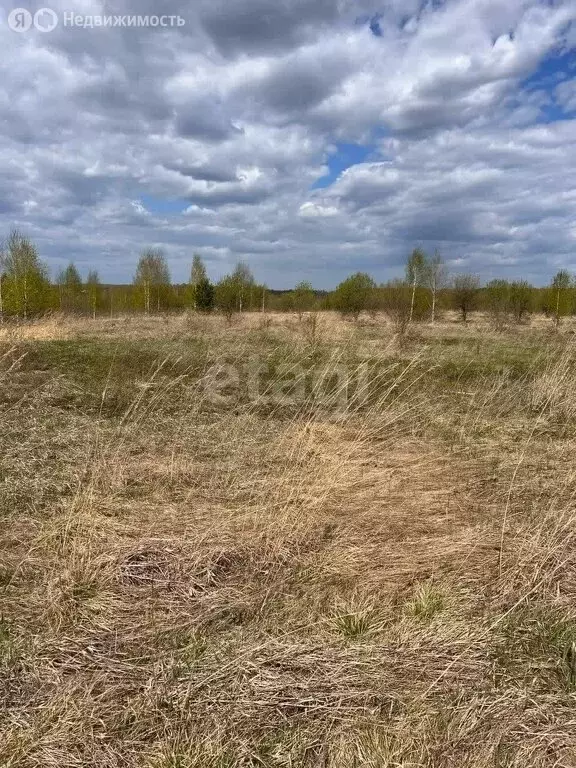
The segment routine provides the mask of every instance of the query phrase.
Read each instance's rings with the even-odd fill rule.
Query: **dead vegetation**
[[[162,768],[287,767],[334,768],[508,768],[576,766],[576,512],[574,504],[575,351],[570,335],[529,328],[503,333],[445,323],[412,331],[401,343],[379,318],[351,323],[320,315],[311,334],[294,317],[249,317],[229,328],[216,317],[68,322],[62,318],[5,336],[0,361],[3,418],[0,499],[0,765],[12,768],[132,767]],[[239,369],[238,380],[214,392],[213,365]],[[257,390],[246,388],[242,365],[255,360],[264,366]],[[344,399],[341,376],[313,388],[316,368],[349,372]]]

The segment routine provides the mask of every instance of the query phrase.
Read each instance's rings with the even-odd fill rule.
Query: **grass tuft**
[[[446,608],[446,599],[444,593],[430,581],[416,586],[413,597],[406,603],[406,610],[407,614],[423,621],[429,621]]]

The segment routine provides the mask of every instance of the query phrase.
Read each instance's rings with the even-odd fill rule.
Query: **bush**
[[[358,272],[345,280],[339,284],[334,294],[333,301],[334,308],[340,312],[343,316],[350,316],[357,319],[362,311],[366,311],[370,309],[373,304],[375,296],[376,286],[372,278],[365,273]]]
[[[460,311],[463,322],[467,322],[468,314],[476,307],[480,285],[480,281],[478,277],[474,275],[463,274],[455,277],[453,287],[453,300],[455,309]]]
[[[197,310],[203,312],[211,312],[214,307],[214,295],[215,293],[214,288],[208,279],[205,277],[200,279],[195,288],[195,301]]]

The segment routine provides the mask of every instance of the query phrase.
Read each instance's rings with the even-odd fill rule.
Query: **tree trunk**
[[[412,323],[414,306],[415,302],[416,279],[416,277],[415,276],[412,285],[412,289],[411,304],[409,318],[408,323],[410,324]]]
[[[24,275],[23,286],[23,316],[24,320],[27,320],[28,314],[28,288],[27,275]]]

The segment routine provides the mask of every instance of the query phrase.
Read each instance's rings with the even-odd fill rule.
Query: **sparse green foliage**
[[[570,274],[567,270],[560,270],[554,277],[552,281],[551,287],[553,295],[554,305],[554,316],[556,327],[560,326],[561,318],[569,314],[571,309],[571,300],[570,291],[572,284],[572,280]]]
[[[247,264],[243,262],[239,262],[232,274],[225,276],[215,285],[215,303],[219,310],[224,313],[230,323],[235,313],[251,309],[259,301],[263,303],[263,298],[265,291],[264,286],[256,286],[253,276]]]
[[[86,293],[90,311],[95,320],[98,311],[102,306],[103,299],[102,290],[97,270],[90,270],[87,277],[86,284]]]
[[[431,302],[431,309],[430,320],[433,325],[436,318],[438,292],[445,286],[447,279],[447,269],[440,254],[436,251],[433,257],[425,261],[424,266],[423,275],[424,283],[430,292]]]
[[[419,283],[425,279],[425,274],[427,263],[427,259],[425,254],[421,248],[415,248],[408,259],[406,267],[406,281],[412,286]]]
[[[32,316],[40,314],[47,308],[47,301],[49,293],[48,271],[46,266],[39,258],[36,248],[27,237],[14,230],[9,236],[4,253],[4,271],[5,277],[3,288],[3,311],[27,319]]]
[[[389,319],[393,324],[396,332],[402,335],[406,330],[410,321],[411,314],[414,310],[412,303],[413,292],[412,287],[409,283],[401,280],[394,280],[381,287],[380,290],[382,306]]]
[[[469,313],[476,308],[480,286],[480,280],[478,276],[467,274],[456,275],[453,284],[452,295],[454,306],[460,313],[463,322],[467,322]]]
[[[366,273],[358,272],[346,279],[338,285],[334,294],[334,308],[338,310],[343,316],[350,316],[357,320],[362,311],[366,311],[370,308],[373,301],[376,287],[373,279]]]
[[[534,292],[532,287],[525,281],[515,281],[510,284],[510,310],[516,322],[520,323],[533,311],[534,305]]]
[[[228,322],[231,323],[234,316],[239,310],[239,300],[238,285],[233,276],[229,275],[221,279],[215,286],[215,303],[217,307],[225,316]]]
[[[406,267],[406,281],[411,285],[411,299],[409,319],[409,324],[413,319],[417,287],[422,285],[425,282],[429,268],[427,258],[422,249],[416,247],[409,258]]]
[[[194,254],[192,263],[190,279],[190,285],[195,286],[202,280],[207,278],[206,268],[202,259],[199,254]]]
[[[191,301],[193,309],[198,309],[202,311],[208,311],[205,306],[203,309],[199,306],[198,293],[200,289],[204,294],[203,300],[205,305],[208,297],[206,293],[207,287],[210,283],[208,279],[205,266],[199,254],[194,254],[190,277],[190,287]],[[208,301],[209,306],[213,303],[213,298],[212,301]]]
[[[269,294],[269,290],[265,284],[256,285],[254,289],[254,298],[257,303],[254,308],[266,313]]]
[[[455,307],[465,320],[476,307],[486,310],[498,328],[503,328],[511,319],[520,324],[534,311],[541,311],[559,326],[562,319],[576,311],[576,289],[569,273],[560,269],[547,288],[534,288],[523,279],[510,282],[500,279],[492,280],[484,289],[480,289],[479,277],[459,274],[448,287],[446,267],[438,251],[430,258],[419,247],[413,251],[406,266],[406,283],[410,286],[409,320],[403,319],[405,291],[401,281],[393,281],[377,289],[369,274],[359,272],[346,279],[332,293],[316,289],[308,282],[299,282],[292,291],[276,291],[256,283],[246,262],[240,262],[220,287],[218,302],[211,297],[212,289],[202,258],[195,253],[188,284],[171,284],[167,260],[160,249],[147,249],[141,255],[132,285],[101,285],[90,278],[96,273],[92,269],[84,286],[76,267],[72,263],[57,275],[54,284],[50,284],[47,267],[39,258],[35,246],[14,230],[0,251],[0,322],[10,317],[28,318],[56,309],[90,314],[94,317],[104,311],[112,317],[137,310],[148,312],[167,309],[183,310],[193,306],[207,313],[216,302],[229,319],[238,311],[295,311],[301,320],[303,313],[315,310],[336,310],[344,316],[356,318],[363,312],[369,312],[374,319],[383,308],[400,331],[412,321],[429,319],[435,323],[438,305]]]
[[[304,313],[313,310],[315,303],[315,294],[311,284],[308,282],[303,281],[298,283],[291,295],[291,305],[293,309],[297,314],[300,319]]]
[[[59,288],[60,310],[67,312],[75,312],[81,309],[82,294],[83,288],[81,277],[75,265],[71,262],[65,269],[60,272],[57,278],[57,283]]]
[[[505,280],[497,279],[489,282],[485,287],[484,292],[486,307],[496,328],[501,329],[505,326],[508,320],[511,307],[511,289],[510,284]]]
[[[78,294],[82,289],[82,281],[79,273],[75,265],[71,262],[62,273],[61,284],[73,294]]]
[[[162,302],[166,297],[170,284],[170,275],[168,265],[163,252],[159,249],[147,249],[140,257],[134,278],[134,284],[137,289],[137,298],[139,303],[148,315],[153,307],[159,311],[162,307]]]
[[[236,266],[231,276],[236,291],[238,310],[240,312],[251,309],[255,296],[255,282],[251,270],[245,262],[240,261]]]

